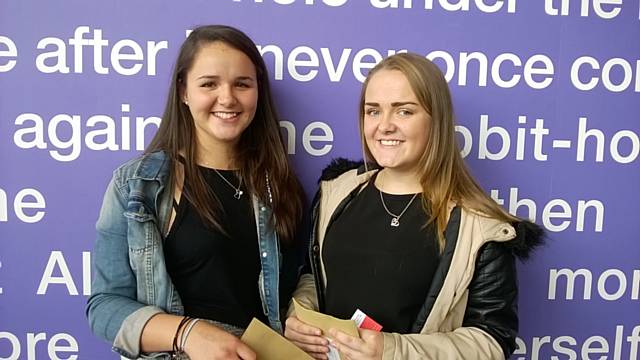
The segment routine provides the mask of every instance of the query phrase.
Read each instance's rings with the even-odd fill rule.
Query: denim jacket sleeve
[[[92,257],[92,269],[93,275],[91,295],[88,300],[86,311],[91,329],[98,336],[114,344],[112,349],[129,358],[137,358],[140,354],[140,339],[143,327],[150,318],[163,310],[156,307],[146,305],[137,301],[137,282],[129,261],[129,252],[127,236],[127,220],[124,215],[127,198],[124,194],[126,184],[118,184],[118,178],[114,176],[106,191],[99,217],[96,226],[97,234]]]

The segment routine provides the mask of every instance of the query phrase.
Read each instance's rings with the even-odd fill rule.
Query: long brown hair
[[[518,221],[518,218],[508,213],[486,194],[471,175],[462,158],[455,137],[454,115],[451,97],[447,82],[439,68],[429,60],[416,54],[401,53],[386,58],[374,67],[369,73],[363,84],[360,100],[359,114],[360,134],[366,156],[368,161],[376,162],[366,143],[363,130],[365,95],[368,84],[373,75],[381,70],[396,70],[402,72],[407,79],[420,104],[431,115],[431,120],[427,144],[419,160],[420,172],[420,181],[423,193],[422,205],[428,216],[427,224],[436,223],[440,249],[444,249],[444,232],[448,221],[449,203],[451,201],[466,209],[482,213],[486,216],[508,222]]]
[[[244,53],[255,65],[258,87],[258,102],[254,119],[241,135],[236,148],[235,160],[244,183],[249,191],[272,209],[272,222],[280,239],[285,242],[293,243],[296,228],[302,216],[303,200],[303,191],[288,161],[285,146],[282,140],[276,110],[272,99],[267,70],[264,62],[254,43],[247,35],[235,28],[219,25],[210,25],[196,28],[190,34],[182,45],[174,68],[164,113],[160,127],[145,152],[164,150],[172,162],[173,170],[170,182],[174,189],[179,184],[176,174],[179,161],[184,163],[184,179],[183,194],[206,223],[223,232],[224,230],[219,221],[220,204],[214,193],[210,191],[203,174],[197,164],[197,145],[194,121],[188,108],[183,104],[181,95],[186,85],[187,73],[191,68],[198,52],[203,46],[216,42],[221,42]]]

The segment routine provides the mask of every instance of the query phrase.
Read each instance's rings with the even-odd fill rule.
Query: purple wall
[[[223,23],[241,28],[262,47],[288,138],[293,161],[308,193],[312,192],[321,168],[334,156],[360,157],[356,120],[360,82],[368,66],[391,51],[408,50],[434,58],[450,80],[466,160],[485,189],[521,216],[532,217],[548,229],[552,241],[531,261],[519,267],[521,330],[516,359],[583,358],[636,359],[640,329],[640,251],[638,214],[640,210],[640,29],[639,0],[437,0],[433,1],[335,0],[222,0],[216,1],[96,2],[76,1],[39,2],[27,0],[0,3],[0,160],[5,166],[0,175],[0,359],[117,359],[107,345],[91,335],[83,312],[90,279],[88,264],[94,236],[94,226],[104,190],[114,167],[138,154],[154,133],[154,118],[161,114],[173,60],[187,30],[200,24]],[[81,35],[87,46],[72,46]],[[144,118],[153,124],[141,127]]]

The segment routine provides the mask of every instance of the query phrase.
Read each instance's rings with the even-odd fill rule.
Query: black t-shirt
[[[349,319],[357,308],[361,310],[383,326],[383,331],[388,332],[408,333],[425,301],[434,274],[439,262],[437,242],[433,226],[423,227],[428,218],[422,208],[419,193],[399,221],[400,225],[396,228],[390,225],[392,218],[383,207],[378,189],[371,180],[330,226],[325,237],[322,253],[327,278],[326,299],[326,313],[341,318]],[[390,212],[399,215],[414,195],[395,195],[383,193],[385,203]]]
[[[256,228],[250,194],[243,188],[244,193],[239,200],[234,198],[235,190],[221,179],[212,169],[201,168],[208,184],[218,198],[222,206],[219,220],[227,235],[206,225],[183,194],[177,209],[177,214],[164,245],[165,257],[168,271],[184,305],[185,315],[214,320],[245,328],[254,316],[267,322],[263,312],[258,287],[258,280],[261,267],[260,262]],[[233,171],[217,170],[235,187],[239,182]]]

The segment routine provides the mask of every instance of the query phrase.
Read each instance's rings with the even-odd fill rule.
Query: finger
[[[320,353],[324,354],[329,352],[329,350],[328,346],[315,345],[303,342],[293,341],[291,342],[303,350],[308,353]]]
[[[236,352],[239,358],[245,360],[256,360],[257,357],[255,353],[250,347],[243,343],[240,343],[236,349]]]
[[[289,328],[299,333],[318,336],[322,335],[322,331],[320,329],[307,324],[301,321],[295,317],[289,317],[286,322],[286,327],[285,329]]]
[[[380,335],[381,333],[378,331],[366,329],[359,329],[361,328],[358,329],[360,336],[360,338],[366,342],[367,342],[368,339],[374,338]]]
[[[312,358],[320,360],[328,360],[328,356],[326,354],[322,353],[308,353]]]
[[[328,344],[328,340],[323,337],[319,336],[307,335],[293,331],[285,333],[285,337],[291,340],[311,345],[315,345],[322,346],[326,347]]]
[[[365,343],[362,339],[357,338],[344,333],[345,332],[338,331],[334,329],[330,329],[330,333],[334,339],[335,342],[349,348],[359,351],[364,347]]]
[[[342,357],[348,359],[355,359],[362,358],[363,354],[356,350],[348,347],[341,343],[336,342],[335,341],[333,345],[334,345]]]
[[[374,331],[366,329],[358,328],[358,331],[361,339],[365,339],[370,333]]]

